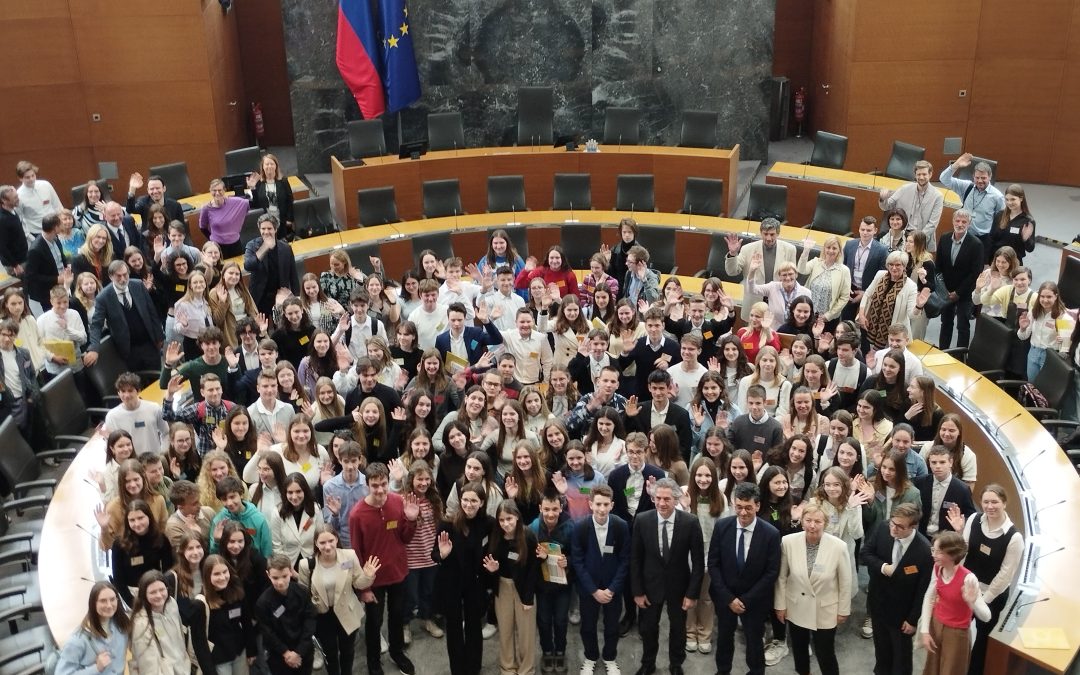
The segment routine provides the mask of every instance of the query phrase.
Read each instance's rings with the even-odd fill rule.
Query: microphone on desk
[[[96,541],[101,542],[98,536],[80,524],[76,522],[76,527],[81,530],[87,534]]]
[[[1045,446],[1043,449],[1036,453],[1032,458],[1028,460],[1021,466],[1020,473],[1023,474],[1028,466],[1041,456],[1046,453],[1047,449]]]
[[[1042,598],[1022,603],[1016,603],[1010,611],[1005,622],[1001,626],[999,630],[1002,632],[1010,632],[1015,629],[1017,620],[1022,609],[1031,605],[1040,603],[1050,600],[1050,595]]]
[[[960,395],[959,399],[959,403],[963,404],[966,393],[974,386],[979,383],[983,379],[985,379],[983,375],[980,374],[978,378],[963,389]]]
[[[621,152],[622,136],[622,134],[619,134],[618,139],[618,151]]]
[[[691,225],[692,215],[692,204],[688,206],[688,210],[687,229],[689,229],[693,226]]]
[[[516,206],[515,204],[511,204],[512,212],[512,219],[510,225],[515,225],[517,224],[516,217]]]
[[[1032,562],[1032,564],[1036,563],[1045,557],[1064,550],[1067,548],[1063,545],[1053,550],[1046,553],[1041,554],[1035,558]]]
[[[80,575],[79,579],[86,582],[93,584],[97,582],[93,579],[88,578]]]
[[[1030,601],[1017,605],[1013,613],[1014,618],[1019,615],[1020,610],[1028,606],[1048,601],[1051,597],[1048,596],[1035,600]]]
[[[1024,413],[1018,412],[1012,417],[1006,421],[999,424],[994,428],[993,433],[996,437],[1000,430],[1006,425],[1010,423],[1019,417]]]
[[[632,201],[631,206],[630,217],[633,218],[634,216],[634,211],[635,203],[633,202]]]
[[[1056,502],[1043,507],[1038,508],[1035,513],[1036,518],[1044,511],[1062,504],[1066,503],[1067,499],[1064,498]]]

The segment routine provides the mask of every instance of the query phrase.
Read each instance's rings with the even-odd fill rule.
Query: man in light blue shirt
[[[973,180],[966,180],[953,177],[954,172],[971,164],[973,160],[971,153],[964,153],[950,166],[944,169],[939,178],[941,183],[958,194],[962,199],[963,207],[972,213],[970,228],[983,242],[985,249],[988,244],[988,235],[993,224],[994,215],[1005,208],[1003,193],[991,184],[992,170],[987,162],[976,162],[973,172]]]
[[[324,506],[323,511],[324,520],[337,530],[340,548],[350,548],[351,538],[348,522],[350,512],[357,503],[366,497],[369,492],[364,474],[360,470],[362,452],[358,444],[350,441],[343,444],[337,451],[338,459],[342,466],[342,472],[325,483],[323,487]]]

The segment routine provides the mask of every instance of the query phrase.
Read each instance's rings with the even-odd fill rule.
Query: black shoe
[[[629,634],[635,623],[635,616],[628,614],[619,622],[619,633],[620,637],[625,637]]]
[[[671,665],[669,669],[671,675],[684,675],[683,669],[681,665]]]
[[[656,669],[654,665],[643,665],[636,671],[635,671],[634,675],[652,675],[655,673]],[[676,671],[672,670],[673,674]],[[681,667],[680,672],[681,674]]]
[[[415,675],[416,671],[414,666],[410,659],[403,654],[395,656],[392,654],[391,659],[395,664],[402,675]]]

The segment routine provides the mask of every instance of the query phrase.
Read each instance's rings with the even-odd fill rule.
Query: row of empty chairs
[[[699,177],[688,177],[685,185],[683,206],[679,213],[721,216],[724,180]],[[591,175],[586,173],[554,174],[551,210],[592,210]],[[654,178],[652,174],[625,174],[617,176],[615,210],[635,212],[655,211]],[[526,200],[524,175],[489,176],[487,186],[487,212],[492,213],[523,211],[530,210]],[[458,179],[442,179],[423,182],[423,213],[425,218],[464,215],[461,199],[460,183]],[[357,190],[361,227],[399,222],[393,185]]]

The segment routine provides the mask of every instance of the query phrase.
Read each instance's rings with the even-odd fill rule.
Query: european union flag
[[[385,95],[387,112],[394,113],[419,99],[421,93],[419,75],[414,52],[408,8],[403,0],[378,0],[383,54],[383,68],[381,74]]]

